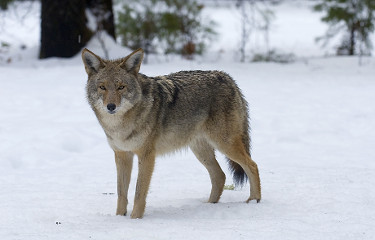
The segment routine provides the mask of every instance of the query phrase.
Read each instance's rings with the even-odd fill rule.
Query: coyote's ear
[[[100,68],[104,67],[105,65],[103,61],[100,57],[96,55],[92,52],[85,48],[82,52],[82,59],[85,66],[85,71],[86,69],[87,74],[96,73],[98,72]]]
[[[144,53],[143,49],[139,48],[124,59],[120,66],[130,72],[131,71],[132,71],[136,74],[139,72],[141,63],[143,59]]]

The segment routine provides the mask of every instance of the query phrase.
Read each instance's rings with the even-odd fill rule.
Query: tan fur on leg
[[[155,155],[153,151],[152,152],[141,152],[138,156],[139,161],[138,166],[138,177],[136,186],[136,190],[133,210],[131,216],[132,219],[138,218],[142,218],[144,214],[146,203],[146,199],[151,179],[154,168],[155,160]],[[149,149],[144,149],[146,151]]]
[[[209,145],[207,141],[203,139],[200,139],[193,142],[190,146],[191,149],[200,162],[205,166],[209,173],[212,185],[212,190],[208,202],[213,203],[217,203],[219,200],[223,191],[226,177],[215,157],[214,148],[210,145]]]
[[[117,172],[117,187],[118,199],[117,206],[116,215],[126,215],[127,211],[128,197],[128,191],[130,180],[132,168],[133,160],[133,156],[134,154],[130,152],[122,152],[118,151],[116,152],[115,153],[115,157]]]

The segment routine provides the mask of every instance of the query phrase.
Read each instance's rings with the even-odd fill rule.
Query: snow
[[[361,67],[356,57],[326,58],[321,57],[307,58],[288,65],[260,63],[237,63],[228,49],[217,61],[185,61],[177,58],[167,61],[157,57],[141,68],[141,72],[151,76],[192,69],[214,69],[226,71],[237,81],[250,105],[252,146],[252,154],[260,169],[263,197],[260,203],[243,203],[249,196],[249,185],[233,191],[225,190],[218,204],[207,204],[211,186],[207,172],[190,151],[185,150],[158,158],[149,193],[144,219],[133,220],[126,216],[116,216],[116,173],[113,154],[100,127],[85,98],[85,82],[87,77],[79,56],[66,60],[61,59],[37,60],[35,56],[38,42],[31,43],[20,61],[0,65],[1,86],[0,91],[0,190],[0,239],[178,239],[373,239],[375,220],[375,193],[373,189],[375,164],[375,107],[375,61],[373,57],[363,59]],[[131,53],[106,39],[111,58],[119,57]],[[129,194],[128,212],[132,209],[138,164],[134,164]],[[218,160],[227,176],[227,184],[233,184],[223,156],[219,154]],[[98,42],[93,40],[87,48],[103,56]],[[310,50],[317,46],[300,40]],[[20,54],[15,49],[11,54]]]

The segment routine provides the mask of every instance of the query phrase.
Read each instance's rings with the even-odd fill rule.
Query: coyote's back
[[[225,176],[215,158],[214,150],[217,149],[227,156],[236,183],[241,184],[245,182],[247,175],[250,179],[250,196],[248,201],[254,199],[259,201],[261,197],[259,176],[257,166],[250,156],[250,142],[247,104],[240,90],[234,81],[228,74],[218,71],[183,71],[164,76],[151,77],[138,73],[143,57],[143,51],[139,49],[123,59],[112,61],[104,60],[86,49],[81,54],[89,77],[87,84],[87,96],[90,104],[106,134],[109,143],[114,151],[118,175],[118,201],[117,214],[126,215],[127,197],[133,155],[137,153],[139,161],[139,168],[136,192],[132,218],[139,218],[143,216],[146,202],[146,197],[154,165],[155,156],[189,146],[196,156],[207,169],[210,175],[212,186],[209,202],[217,202],[222,194],[225,181]]]

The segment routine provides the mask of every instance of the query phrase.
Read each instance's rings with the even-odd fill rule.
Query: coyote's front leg
[[[115,157],[117,172],[117,188],[118,198],[116,215],[126,215],[127,211],[128,197],[128,191],[132,169],[133,159],[134,154],[130,152],[125,152],[115,151]]]
[[[146,199],[151,179],[154,168],[155,160],[155,156],[154,151],[149,151],[145,150],[148,152],[141,152],[138,156],[138,176],[137,180],[135,197],[133,210],[131,215],[131,219],[142,218],[145,210],[146,203]]]

